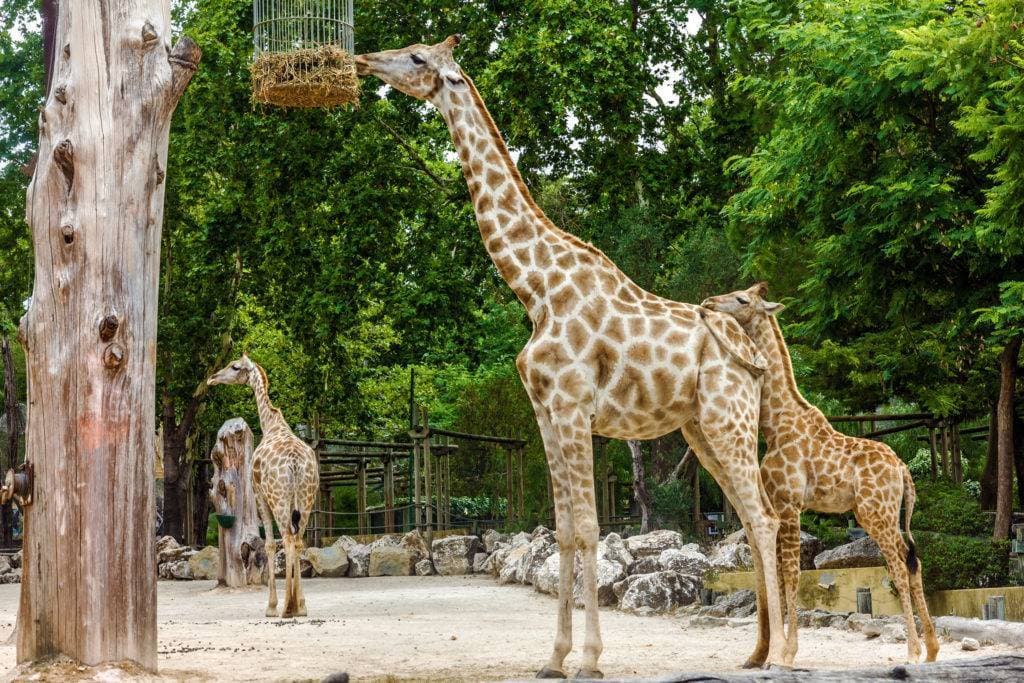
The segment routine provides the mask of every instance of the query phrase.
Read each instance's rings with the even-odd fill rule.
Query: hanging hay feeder
[[[253,99],[258,102],[284,107],[312,108],[337,106],[357,103],[359,95],[359,85],[353,56],[354,48],[353,0],[254,0],[254,61],[251,68]]]

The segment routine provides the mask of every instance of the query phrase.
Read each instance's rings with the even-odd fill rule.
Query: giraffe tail
[[[908,468],[905,464],[902,464],[902,476],[904,488],[905,515],[904,526],[908,544],[908,551],[906,559],[906,563],[910,574],[915,574],[919,568],[919,563],[915,544],[910,528],[913,511],[916,500],[916,488]]]
[[[301,518],[300,510],[293,509],[291,513],[291,532],[293,535],[297,535],[299,531],[299,526]]]

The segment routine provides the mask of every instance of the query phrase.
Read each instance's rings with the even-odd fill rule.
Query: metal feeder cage
[[[359,88],[354,61],[354,13],[353,0],[253,0],[254,39],[254,60],[251,68],[252,74],[253,99],[258,102],[285,107],[329,107],[357,103]]]

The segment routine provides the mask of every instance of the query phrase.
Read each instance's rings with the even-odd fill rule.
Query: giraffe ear
[[[755,293],[759,296],[763,298],[767,296],[768,292],[768,283],[764,281],[755,284],[751,289]]]
[[[770,315],[775,315],[785,309],[785,305],[780,303],[770,302],[764,302],[763,306],[763,310]]]
[[[451,34],[444,42],[449,49],[453,49],[461,44],[463,40],[463,36],[459,34]]]

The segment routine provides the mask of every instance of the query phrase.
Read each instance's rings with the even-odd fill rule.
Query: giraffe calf
[[[883,442],[848,436],[835,430],[821,412],[801,396],[793,375],[790,355],[775,316],[784,306],[766,301],[767,286],[762,282],[748,289],[706,299],[702,306],[735,317],[761,351],[768,363],[761,396],[760,426],[769,448],[761,467],[765,488],[780,519],[778,546],[780,574],[786,607],[787,628],[783,664],[791,666],[797,650],[797,592],[800,570],[800,514],[804,509],[834,514],[853,511],[858,522],[878,545],[886,561],[890,578],[899,595],[907,625],[908,661],[917,662],[921,649],[912,608],[916,605],[923,625],[927,661],[935,661],[939,647],[923,591],[920,565],[909,526],[917,493],[907,465]],[[764,624],[759,624],[758,644],[750,663],[757,664],[769,647]],[[900,529],[900,506],[905,501],[905,542]]]
[[[275,570],[276,541],[273,534],[274,522],[279,527],[285,552],[285,599],[281,617],[305,616],[307,612],[301,581],[300,555],[304,546],[303,537],[319,484],[318,460],[315,451],[293,433],[279,409],[274,407],[269,398],[269,382],[264,369],[245,355],[233,362],[208,379],[208,384],[248,384],[253,390],[260,418],[262,437],[252,456],[252,481],[260,515],[266,534],[266,548],[269,565],[269,596],[266,617],[277,617],[277,600]]]

